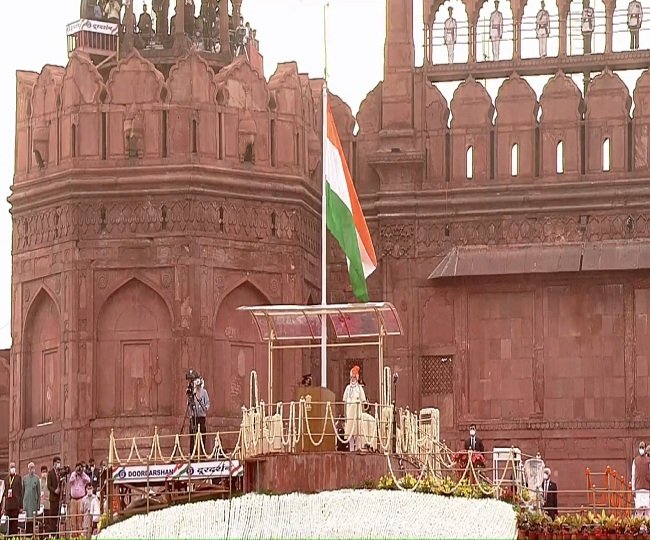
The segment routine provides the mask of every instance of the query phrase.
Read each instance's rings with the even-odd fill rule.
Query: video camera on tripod
[[[186,371],[185,378],[187,382],[186,394],[189,400],[194,394],[194,389],[196,385],[196,381],[199,381],[201,378],[200,374],[192,368],[191,368]]]

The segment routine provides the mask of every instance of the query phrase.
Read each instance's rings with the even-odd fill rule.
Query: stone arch
[[[536,18],[541,8],[541,1],[545,4],[544,8],[547,12],[549,16],[549,24],[547,42],[547,57],[553,57],[558,55],[559,49],[559,12],[556,0],[526,0],[522,7],[521,28],[521,37],[522,41],[521,58],[537,58],[542,57],[543,52],[540,42],[537,37]]]
[[[130,55],[119,61],[116,67],[111,70],[107,83],[108,101],[113,104],[132,105],[156,103],[160,103],[161,92],[164,86],[164,78],[151,62],[144,59],[135,49]]]
[[[217,145],[217,138],[214,126],[216,86],[212,69],[196,52],[191,52],[172,67],[167,83],[169,102],[172,106],[168,119],[168,135],[170,143],[169,151],[170,155],[185,158],[189,153],[213,156]]]
[[[456,21],[456,42],[454,48],[454,62],[467,62],[469,57],[469,19],[467,7],[461,0],[440,0],[431,4],[427,22],[431,37],[431,42],[428,53],[434,64],[441,64],[448,63],[449,59],[448,51],[445,45],[445,22],[449,17],[449,8],[453,8],[452,16]]]
[[[514,74],[501,85],[496,100],[496,144],[497,148],[496,163],[496,176],[502,178],[509,178],[513,176],[533,177],[535,170],[535,135],[539,106],[535,92],[527,81]],[[514,174],[513,159],[512,147],[516,148],[517,155],[516,174]]]
[[[44,423],[58,421],[62,416],[61,384],[62,378],[61,329],[61,315],[53,296],[43,286],[35,296],[27,311],[23,333],[23,356],[22,383],[24,399],[24,416],[25,426],[31,427]]]
[[[239,56],[236,60],[218,72],[215,76],[216,87],[222,92],[225,99],[223,105],[235,108],[249,108],[253,111],[268,111],[269,93],[266,81],[250,65],[243,56]]]
[[[545,177],[552,177],[557,174],[576,175],[580,173],[581,161],[580,133],[581,121],[584,110],[584,103],[581,91],[572,79],[564,73],[560,72],[551,78],[544,87],[540,99],[542,113],[539,121],[541,148],[540,174]],[[562,171],[558,172],[558,142],[562,142]]]
[[[248,404],[250,371],[257,370],[260,396],[267,402],[268,361],[266,344],[261,341],[256,327],[249,313],[236,310],[242,305],[263,305],[270,304],[269,297],[247,278],[234,286],[224,297],[215,315],[214,353],[212,361],[206,361],[201,369],[207,384],[213,389],[215,412],[219,416],[229,417],[237,416],[242,405]],[[276,377],[276,387],[280,380]]]
[[[628,126],[632,101],[627,87],[618,75],[606,69],[601,75],[596,76],[589,86],[586,97],[586,111],[585,115],[586,125],[587,162],[586,173],[610,172],[623,172],[627,170],[628,142]],[[611,160],[609,171],[603,171],[603,143],[606,139],[610,139]]]
[[[295,115],[301,115],[302,107],[302,96],[303,90],[296,62],[286,62],[278,65],[276,70],[269,80],[269,90],[273,91],[277,101],[277,112]]]
[[[178,60],[176,64],[171,68],[167,83],[170,94],[169,103],[197,104],[210,104],[214,103],[216,92],[216,87],[214,79],[214,73],[206,61],[194,51],[184,57]]]
[[[100,93],[104,87],[102,77],[93,63],[86,57],[78,53],[73,53],[65,70],[62,87],[62,102],[63,110],[67,111],[72,108],[77,108],[81,105],[98,103]]]
[[[567,55],[577,55],[586,54],[584,47],[585,43],[581,28],[581,16],[583,8],[583,0],[570,0],[567,22]],[[605,4],[603,0],[589,0],[589,4],[594,10],[594,30],[591,41],[591,53],[603,53],[605,49],[606,9]]]
[[[452,181],[465,183],[467,179],[466,168],[466,156],[468,147],[472,147],[474,170],[472,176],[473,181],[480,182],[488,180],[490,176],[490,134],[494,112],[494,107],[491,99],[485,88],[473,78],[469,78],[458,86],[454,93],[451,103],[452,118],[451,123],[451,142],[452,152],[451,159]]]
[[[46,65],[39,75],[33,90],[31,101],[32,115],[32,156],[29,157],[34,167],[43,168],[55,161],[59,151],[59,136],[57,130],[57,119],[59,113],[57,103],[60,93],[64,71],[61,67]]]
[[[132,278],[115,290],[102,305],[97,320],[94,383],[95,409],[98,417],[107,417],[125,415],[149,415],[158,414],[167,415],[172,413],[174,383],[173,362],[172,320],[168,306],[162,296],[153,288],[137,278]]]
[[[490,37],[490,19],[491,15],[495,9],[495,0],[477,0],[476,7],[477,16],[475,29],[476,43],[476,61],[495,61],[494,51]],[[499,53],[498,60],[508,60],[513,58],[514,48],[514,16],[513,3],[509,0],[499,0],[499,10],[502,15],[503,26],[502,35],[499,45]]]

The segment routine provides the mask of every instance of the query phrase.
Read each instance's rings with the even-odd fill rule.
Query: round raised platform
[[[246,460],[244,468],[244,492],[255,492],[290,493],[294,492],[311,493],[349,488],[359,488],[369,480],[375,482],[389,471],[388,462],[390,458],[395,471],[398,467],[396,459],[379,453],[353,452],[315,452],[294,454],[285,453],[269,454]]]

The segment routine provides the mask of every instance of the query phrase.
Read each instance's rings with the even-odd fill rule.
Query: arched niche
[[[584,103],[581,91],[570,77],[560,72],[550,79],[543,89],[540,99],[541,110],[540,127],[541,153],[540,172],[543,177],[552,177],[557,174],[572,175],[580,174],[581,166],[581,144],[580,139],[581,121],[584,110]],[[558,169],[558,145],[561,141],[562,164],[561,173]]]
[[[217,145],[217,130],[215,129],[216,87],[214,80],[214,73],[207,63],[193,50],[188,55],[181,59],[172,67],[167,83],[169,94],[170,109],[167,118],[167,123],[170,157],[186,157],[189,153],[214,156]]]
[[[32,111],[32,99],[34,87],[38,78],[38,73],[19,71],[16,74],[16,124],[15,147],[15,182],[17,183],[21,180],[20,176],[30,171],[32,167],[32,132],[30,126]]]
[[[270,91],[274,91],[277,103],[277,110],[281,113],[296,115],[301,115],[302,107],[302,99],[303,87],[301,83],[296,62],[279,63],[276,70],[269,80],[268,86]]]
[[[171,68],[167,84],[170,94],[170,103],[179,104],[210,104],[214,103],[216,94],[216,86],[214,80],[214,73],[208,64],[196,51],[192,51],[188,55],[181,59]]]
[[[164,83],[164,78],[152,63],[142,57],[135,49],[130,55],[119,61],[115,68],[111,70],[107,84],[107,89],[110,103],[124,105],[142,105],[161,102],[160,98]]]
[[[634,92],[634,108],[633,112],[634,122],[633,146],[634,150],[633,159],[633,166],[635,170],[647,170],[650,166],[650,71],[646,70],[638,79]]]
[[[21,377],[21,384],[24,394],[24,418],[26,428],[59,420],[62,416],[62,383],[63,377],[61,345],[61,320],[58,308],[49,293],[42,288],[31,305],[27,314],[24,331],[23,366]]]
[[[100,151],[100,143],[105,135],[98,129],[101,122],[101,112],[99,108],[100,96],[104,88],[103,80],[93,63],[86,57],[74,52],[66,68],[61,93],[62,110],[60,130],[60,153],[63,160],[74,157],[99,157]],[[73,145],[73,138],[77,138],[77,145]],[[73,137],[73,130],[77,136]]]
[[[452,16],[456,23],[456,41],[453,47],[453,63],[463,63],[468,61],[469,49],[469,21],[465,4],[460,0],[448,0],[439,5],[434,15],[431,38],[430,54],[433,64],[444,64],[449,63],[450,52],[445,41],[445,23],[450,18],[449,8],[452,8]]]
[[[459,85],[454,94],[450,106],[452,114],[451,127],[451,166],[453,182],[465,184],[468,179],[466,167],[467,151],[472,146],[473,168],[471,179],[475,182],[480,182],[488,180],[490,176],[490,134],[494,112],[492,101],[484,86],[471,78]]]
[[[516,75],[505,80],[500,88],[495,102],[496,114],[496,144],[497,150],[496,161],[496,175],[500,178],[508,178],[517,176],[532,177],[535,171],[535,134],[539,105],[534,91],[526,80]],[[517,163],[512,162],[516,151]]]
[[[628,125],[630,117],[631,98],[627,87],[617,74],[607,70],[596,77],[589,85],[586,97],[586,124],[587,158],[586,173],[613,172],[623,172],[627,170],[628,145]],[[603,170],[603,148],[609,148],[611,158],[608,171]],[[607,145],[603,144],[609,139]]]
[[[268,385],[268,358],[266,344],[262,342],[250,313],[238,311],[239,307],[271,304],[268,297],[249,281],[244,281],[224,297],[215,316],[214,335],[214,358],[207,359],[201,369],[207,384],[212,388],[213,401],[215,408],[213,414],[224,417],[234,417],[240,414],[241,405],[249,405],[250,374],[253,369],[257,372],[259,395],[268,403],[267,389]],[[279,356],[276,360],[276,374],[279,363]],[[279,381],[276,377],[276,388],[280,387]]]
[[[82,105],[98,103],[100,93],[103,87],[103,81],[101,76],[94,64],[86,57],[78,53],[73,53],[65,70],[61,94],[63,110],[77,109]]]
[[[589,54],[585,46],[585,35],[582,31],[582,22],[583,0],[573,0],[570,4],[569,12],[567,22],[567,55],[576,55]],[[605,44],[606,40],[605,33],[606,28],[605,5],[602,0],[589,0],[589,5],[594,11],[594,15],[593,32],[591,36],[591,53],[603,53],[605,50]]]
[[[522,48],[521,53],[521,58],[538,58],[543,56],[542,46],[543,42],[537,37],[537,17],[542,8],[542,1],[544,2],[544,9],[548,14],[549,25],[548,30],[549,33],[546,39],[546,57],[556,57],[559,52],[559,14],[556,0],[528,0],[523,9],[523,15],[521,23]]]
[[[34,87],[31,101],[32,117],[32,153],[30,157],[33,168],[40,168],[57,163],[59,152],[59,103],[64,69],[59,67],[47,65],[43,69],[38,78]]]
[[[140,280],[132,279],[111,294],[102,306],[98,317],[96,337],[96,357],[94,375],[94,394],[97,417],[107,417],[123,415],[142,416],[157,414],[166,415],[171,414],[178,380],[182,379],[183,374],[180,367],[174,370],[172,359],[176,357],[173,347],[171,318],[167,304],[159,294]]]
[[[479,11],[476,26],[476,61],[508,60],[513,58],[514,42],[514,19],[510,1],[511,0],[485,0],[482,4]],[[501,14],[502,18],[502,34],[497,46],[494,46],[493,42],[490,38],[490,24],[491,16],[496,9],[495,5],[495,1],[499,2],[498,10]],[[498,58],[494,55],[498,51]]]

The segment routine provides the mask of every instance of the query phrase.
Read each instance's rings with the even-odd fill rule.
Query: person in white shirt
[[[590,5],[589,0],[583,0],[583,8],[581,16],[581,29],[583,37],[583,54],[591,54],[592,50],[592,39],[594,28],[594,10]]]
[[[500,42],[503,34],[503,17],[498,8],[499,6],[499,0],[494,1],[495,8],[490,17],[490,27],[489,31],[490,35],[490,39],[492,46],[492,50],[493,60],[498,61],[499,59]]]
[[[104,13],[108,21],[114,23],[120,23],[120,16],[122,4],[119,0],[109,0],[104,9]]]
[[[641,28],[643,16],[643,11],[641,3],[637,0],[633,0],[628,4],[627,19],[627,23],[630,34],[630,49],[634,50],[638,50],[639,46],[639,33]]]
[[[453,16],[453,8],[449,6],[448,11],[449,15],[448,19],[444,22],[444,42],[447,48],[448,52],[448,62],[453,64],[454,54],[454,48],[457,38],[457,23]]]
[[[89,484],[86,488],[86,495],[82,500],[83,524],[83,529],[86,534],[86,538],[90,539],[93,533],[96,533],[101,516],[100,503],[99,499],[95,493],[92,484]]]
[[[541,1],[541,8],[537,14],[536,19],[536,34],[539,45],[539,53],[540,57],[545,58],[547,55],[547,42],[550,32],[550,17],[549,13],[545,8],[545,2]]]
[[[361,450],[361,427],[360,422],[362,414],[362,406],[366,399],[365,393],[362,386],[359,382],[360,370],[359,366],[354,366],[350,372],[350,382],[347,386],[344,392],[343,399],[345,403],[345,412],[346,416],[345,427],[345,437],[349,439],[349,452]]]

